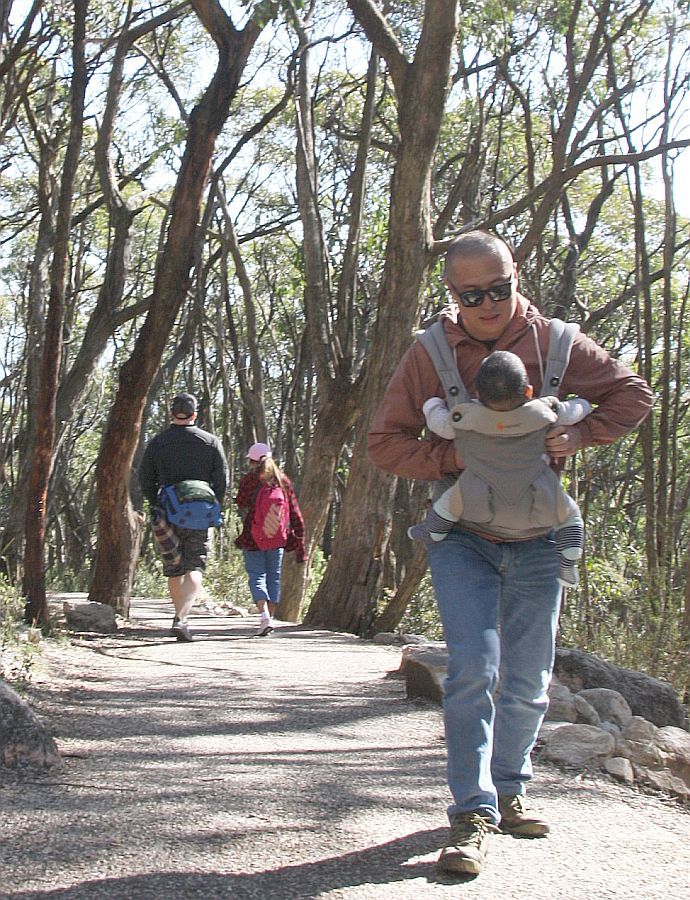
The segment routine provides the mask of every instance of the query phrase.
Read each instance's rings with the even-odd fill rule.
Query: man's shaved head
[[[512,261],[512,251],[508,244],[501,238],[491,232],[480,230],[474,230],[461,235],[454,239],[447,251],[445,259],[445,274],[457,262],[465,258],[488,255],[497,255],[503,257],[508,255]]]

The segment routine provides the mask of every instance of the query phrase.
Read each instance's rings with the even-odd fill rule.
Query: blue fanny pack
[[[211,527],[219,527],[222,523],[221,507],[210,485],[206,482],[195,480],[186,480],[161,487],[158,496],[158,504],[164,512],[167,520],[178,527],[196,530],[205,530]]]

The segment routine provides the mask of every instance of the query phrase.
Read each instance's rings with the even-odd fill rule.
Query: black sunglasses
[[[467,308],[474,308],[480,306],[487,296],[492,300],[496,302],[504,301],[510,297],[512,292],[513,279],[511,275],[510,280],[498,284],[486,289],[475,289],[459,292],[450,281],[448,283],[453,289],[460,303]]]

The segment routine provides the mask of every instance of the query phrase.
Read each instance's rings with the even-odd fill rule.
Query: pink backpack
[[[267,550],[285,547],[287,540],[289,528],[289,507],[286,495],[278,482],[271,482],[261,486],[256,496],[253,519],[251,527],[251,535],[259,549]]]

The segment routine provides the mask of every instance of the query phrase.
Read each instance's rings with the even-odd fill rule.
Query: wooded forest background
[[[388,477],[371,466],[365,452],[367,426],[388,379],[418,327],[445,304],[439,265],[449,239],[468,226],[494,229],[515,246],[523,290],[545,313],[569,319],[646,377],[657,394],[656,410],[640,431],[610,448],[585,449],[570,463],[566,479],[583,510],[588,534],[580,588],[567,593],[560,640],[672,681],[686,698],[690,683],[688,404],[688,220],[676,208],[688,162],[689,3],[670,0],[395,0],[223,0],[128,0],[0,0],[0,517],[0,556],[5,579],[26,597],[26,619],[47,626],[46,588],[81,590],[126,614],[135,579],[157,566],[134,473],[145,441],[166,424],[169,399],[181,389],[201,397],[201,424],[221,437],[231,465],[231,498],[251,442],[267,439],[295,482],[308,529],[309,565],[285,562],[284,617],[363,635],[411,622],[434,629],[423,547],[413,547],[405,528],[420,516],[428,486]],[[239,577],[231,511],[212,563],[219,584]]]

